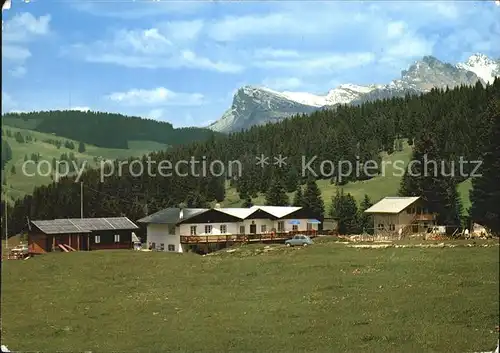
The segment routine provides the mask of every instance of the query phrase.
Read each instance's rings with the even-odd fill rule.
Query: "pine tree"
[[[205,199],[204,198],[200,193],[196,192],[193,191],[188,194],[185,201],[184,201],[187,208],[208,208],[209,206]]]
[[[286,182],[285,180],[286,186],[286,191],[288,192],[292,192],[296,190],[297,186],[299,183],[299,174],[296,168],[292,166],[286,175]]]
[[[25,141],[25,140],[22,134],[18,131],[17,133],[16,131],[15,138],[16,142],[20,143],[24,143]]]
[[[373,220],[373,216],[370,215],[363,212],[365,211],[373,205],[368,195],[365,194],[364,198],[360,205],[359,216],[358,215],[359,223],[359,228],[360,230],[369,234],[373,234],[374,229],[372,228],[374,227]]]
[[[473,220],[490,229],[493,234],[500,235],[500,101],[498,98],[495,102],[491,102],[486,113],[490,117],[491,126],[489,135],[486,139],[486,146],[482,158],[482,168],[478,171],[482,175],[472,179],[472,188],[470,195],[472,205],[470,210],[470,214]]]
[[[336,195],[332,199],[332,203],[330,212],[331,216],[337,220],[338,224],[338,230],[340,234],[354,234],[359,233],[358,210],[356,202],[353,196],[350,194],[345,195],[342,189],[339,193],[338,189]]]
[[[78,152],[81,153],[85,152],[86,150],[85,144],[81,141],[80,140],[78,148]]]
[[[295,193],[293,202],[293,206],[300,207],[302,207],[304,204],[303,196],[302,187],[301,185],[298,185]]]
[[[282,182],[278,179],[273,181],[271,185],[266,194],[266,205],[277,206],[289,206],[289,199],[286,193],[285,187],[284,187]]]
[[[253,206],[253,204],[252,200],[250,196],[247,196],[244,200],[242,204],[242,207],[245,208],[249,208]]]
[[[399,194],[402,196],[418,196],[422,198],[430,213],[437,213],[437,223],[447,226],[447,232],[453,232],[460,224],[462,208],[460,199],[457,190],[457,182],[455,177],[444,175],[444,173],[449,173],[449,167],[439,151],[436,136],[430,133],[425,133],[416,141],[411,161],[414,162],[409,164],[401,182]]]
[[[307,182],[305,191],[303,197],[303,207],[313,212],[313,214],[317,214],[320,219],[318,220],[322,221],[324,217],[324,204],[323,200],[321,196],[321,192],[318,187],[316,181],[313,179],[311,179]]]
[[[15,165],[12,165],[11,170],[11,174],[14,175],[16,174],[16,170]]]
[[[343,189],[336,189],[336,194],[332,197],[332,201],[330,206],[329,215],[333,218],[337,220],[340,218],[341,214],[343,193]]]

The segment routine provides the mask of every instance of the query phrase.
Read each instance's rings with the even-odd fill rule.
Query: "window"
[[[313,228],[311,223],[307,223],[307,230],[312,230]]]
[[[389,224],[389,229],[390,231],[394,231],[395,229],[395,225],[393,224]]]
[[[298,225],[292,225],[292,231],[298,231]]]
[[[171,244],[169,244],[168,247],[168,251],[175,251],[175,245]]]
[[[384,228],[384,224],[378,224],[378,229],[380,230],[384,230],[385,226]]]
[[[191,226],[190,229],[190,235],[192,235],[192,236],[197,234],[196,229],[198,228],[195,226]]]
[[[101,236],[97,235],[95,237],[95,243],[100,243],[100,237]]]
[[[205,234],[211,234],[212,232],[212,225],[205,225]]]
[[[156,243],[154,242],[152,242],[151,247],[153,250],[156,249]]]
[[[168,225],[168,234],[171,235],[175,235],[175,225]]]
[[[120,236],[119,234],[115,234],[114,237],[114,241],[115,243],[119,243],[120,241]]]
[[[261,225],[261,233],[266,233],[266,225]]]
[[[245,234],[245,226],[240,226],[239,229],[240,229],[239,233],[241,234]]]
[[[227,226],[225,225],[220,225],[220,233],[222,234],[226,234],[227,232]]]
[[[285,227],[284,226],[284,221],[278,221],[278,232],[283,232]]]
[[[164,243],[161,243],[160,246],[160,250],[163,251],[165,250]]]

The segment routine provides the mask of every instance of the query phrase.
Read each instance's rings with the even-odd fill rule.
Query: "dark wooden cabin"
[[[61,250],[61,245],[67,249],[72,249],[76,251],[84,251],[108,249],[133,249],[132,232],[139,227],[125,217],[112,217],[110,218],[93,218],[71,219],[39,220],[31,222],[32,226],[28,233],[28,245],[30,254],[41,254],[54,251]]]

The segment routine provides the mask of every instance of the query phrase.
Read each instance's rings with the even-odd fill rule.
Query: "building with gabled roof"
[[[281,206],[253,206],[249,208],[223,208],[217,207],[208,209],[178,208],[167,208],[136,221],[147,226],[147,239],[151,249],[163,251],[184,252],[189,249],[198,250],[201,242],[205,252],[226,246],[231,242],[238,241],[242,239],[255,239],[264,240],[270,238],[276,239],[280,237],[284,239],[292,236],[294,232],[314,233],[318,230],[319,216],[301,207]]]
[[[30,229],[28,233],[28,242],[29,252],[33,254],[40,254],[60,249],[64,251],[69,250],[81,250],[118,249],[128,249],[133,247],[132,235],[132,231],[140,228],[126,217],[107,217],[105,218],[74,218],[47,220],[35,220],[30,222]]]
[[[431,214],[423,201],[421,197],[386,197],[381,200],[363,212],[373,215],[374,235],[387,235],[391,234],[403,236],[413,234],[427,232],[428,228],[433,228],[436,224],[436,214]]]

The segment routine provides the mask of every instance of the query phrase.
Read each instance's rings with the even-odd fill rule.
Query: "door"
[[[46,236],[45,241],[46,239],[45,250],[45,251],[50,252],[52,251],[52,236]]]
[[[88,250],[88,237],[90,237],[90,235],[84,236],[86,235],[78,235],[79,238],[80,250],[84,251]]]
[[[250,227],[250,233],[252,234],[256,234],[256,232],[257,226],[255,224],[251,224]]]

